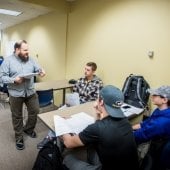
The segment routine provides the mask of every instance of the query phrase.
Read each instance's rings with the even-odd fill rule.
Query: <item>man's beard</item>
[[[27,62],[29,60],[29,56],[26,57],[24,56],[20,53],[19,52],[18,56],[23,62]]]

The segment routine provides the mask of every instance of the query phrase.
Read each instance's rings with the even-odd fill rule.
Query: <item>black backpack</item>
[[[149,99],[149,95],[148,90],[150,87],[148,83],[144,78],[144,77],[140,75],[136,75],[130,74],[126,79],[123,86],[122,91],[124,95],[124,102],[130,105],[140,108],[146,108]]]
[[[37,156],[36,160],[33,166],[32,170],[68,170],[68,169],[63,163],[62,164],[63,160],[59,147],[57,145],[57,141],[55,137],[54,139],[50,141],[46,144],[44,146],[39,152]]]

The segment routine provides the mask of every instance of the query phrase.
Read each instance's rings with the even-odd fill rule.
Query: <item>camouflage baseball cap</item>
[[[156,89],[150,89],[148,90],[151,95],[156,95],[164,97],[169,99],[170,101],[170,86],[166,86],[164,85]]]

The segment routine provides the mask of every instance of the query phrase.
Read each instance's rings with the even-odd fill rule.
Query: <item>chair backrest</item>
[[[156,170],[154,169],[169,170],[170,168],[170,140],[158,140],[158,141],[151,143],[149,152],[147,153],[142,161],[140,168],[140,170]]]
[[[170,169],[170,140],[168,140],[168,141],[164,146],[161,153],[161,164],[166,168]]]
[[[3,56],[0,56],[0,66],[4,60]]]
[[[38,97],[39,101],[39,106],[42,107],[43,107],[53,104],[54,100],[53,93],[53,89],[49,89],[47,90],[37,90]]]

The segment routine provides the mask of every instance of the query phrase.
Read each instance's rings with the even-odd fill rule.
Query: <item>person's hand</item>
[[[93,106],[95,110],[96,114],[96,120],[101,120],[103,117],[102,113],[100,112],[98,108],[98,104],[97,101],[95,101]]]
[[[65,133],[67,134],[64,134],[60,136],[59,137],[60,140],[64,141],[64,139],[69,137],[73,136],[73,135],[69,133]]]
[[[136,130],[141,128],[140,124],[136,124],[131,127],[133,128],[131,129]]]
[[[14,81],[14,83],[19,84],[23,83],[24,82],[24,78],[22,77],[17,76]]]
[[[40,69],[39,71],[39,75],[42,77],[44,77],[46,74],[44,69]]]

